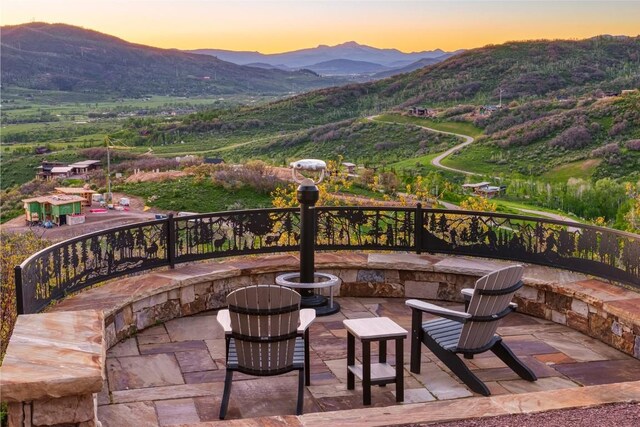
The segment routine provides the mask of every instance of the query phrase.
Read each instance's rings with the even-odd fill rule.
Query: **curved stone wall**
[[[142,329],[178,317],[223,307],[225,296],[235,288],[258,283],[274,283],[276,274],[298,270],[299,258],[289,255],[234,259],[219,263],[202,263],[114,281],[71,297],[52,307],[51,311],[102,309],[105,315],[106,342],[108,347]],[[636,358],[640,358],[640,294],[581,274],[538,266],[526,266],[523,280],[525,285],[516,295],[515,300],[521,312],[563,324],[604,342]],[[512,263],[472,258],[403,254],[390,254],[327,253],[316,256],[316,270],[337,275],[343,282],[335,296],[417,298],[447,301],[462,301],[460,289],[473,286],[476,279],[491,271]]]

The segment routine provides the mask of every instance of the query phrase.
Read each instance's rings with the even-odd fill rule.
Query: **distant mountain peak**
[[[335,47],[361,47],[364,46],[354,41],[348,41],[341,44],[336,45]]]
[[[220,59],[242,65],[258,63],[281,67],[284,66],[290,69],[302,69],[306,68],[315,69],[317,64],[324,68],[327,62],[337,60],[343,60],[343,66],[347,64],[344,60],[349,60],[354,67],[351,71],[341,66],[342,71],[349,75],[362,74],[358,71],[363,69],[363,62],[372,65],[377,65],[377,70],[381,71],[391,68],[401,68],[425,58],[440,61],[454,54],[438,49],[431,51],[425,51],[406,53],[394,48],[379,48],[361,44],[354,40],[350,40],[336,45],[321,44],[313,48],[308,48],[287,52],[267,54],[248,52],[236,52],[218,49],[199,49],[191,52],[216,56]],[[374,69],[374,67],[366,66],[367,69]]]

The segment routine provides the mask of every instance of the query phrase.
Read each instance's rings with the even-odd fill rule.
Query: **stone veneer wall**
[[[517,292],[514,299],[520,312],[568,326],[603,342],[640,360],[640,294],[597,280],[570,274],[567,282],[560,280],[551,273],[551,279],[540,278],[540,274],[533,274],[530,279],[525,272],[525,286]],[[473,287],[476,280],[484,274],[508,264],[491,261],[488,266],[482,261],[460,258],[455,262],[449,262],[445,268],[420,271],[413,265],[406,265],[406,259],[401,260],[396,255],[370,255],[368,260],[389,258],[388,262],[366,262],[332,268],[323,268],[319,265],[318,271],[333,274],[344,281],[334,296],[402,298],[416,298],[445,301],[462,302],[461,289]],[[254,268],[241,274],[232,269],[225,274],[221,271],[217,272],[218,277],[199,280],[194,276],[162,292],[139,299],[114,310],[105,316],[106,342],[109,347],[143,329],[171,319],[225,306],[224,297],[234,289],[252,284],[274,283],[276,274],[271,266],[261,267],[258,262]],[[281,264],[277,274],[297,270]],[[533,268],[549,276],[549,269]],[[401,257],[420,257],[408,254]]]
[[[171,319],[225,306],[224,297],[234,289],[251,284],[274,283],[276,274],[297,270],[299,261],[295,256],[280,255],[265,257],[230,260],[220,263],[201,263],[181,266],[173,270],[157,271],[134,277],[118,279],[68,298],[51,308],[48,315],[76,311],[80,315],[91,310],[101,311],[104,316],[104,340],[106,349],[143,329]],[[547,319],[568,326],[606,343],[640,360],[640,294],[576,273],[535,266],[526,266],[523,280],[526,285],[514,296],[520,312]],[[344,281],[334,295],[360,297],[413,298],[461,302],[461,289],[474,286],[474,282],[483,275],[512,263],[455,257],[407,254],[317,254],[316,259],[317,270],[336,275]],[[9,406],[10,424],[23,427],[54,425],[39,423],[17,423],[34,416],[23,411],[26,406],[13,403]],[[61,407],[54,410],[61,414],[68,400],[78,401],[78,397],[63,396],[51,402]],[[100,426],[94,421],[65,423],[64,426]],[[87,397],[83,412],[95,411],[95,400]]]

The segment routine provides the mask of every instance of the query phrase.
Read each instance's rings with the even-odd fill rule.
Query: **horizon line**
[[[78,25],[61,22],[52,22],[33,20],[35,21],[25,22],[18,24],[10,24],[0,25],[0,28],[26,26],[31,24],[62,25],[82,29],[117,38],[127,43],[150,47],[159,49],[174,50],[185,52],[189,52],[199,50],[218,50],[237,53],[255,53],[267,56],[285,54],[303,50],[316,49],[322,47],[336,47],[351,43],[354,43],[360,46],[373,48],[383,50],[396,50],[404,54],[414,54],[424,52],[431,52],[439,50],[445,53],[450,53],[460,51],[466,51],[493,46],[498,46],[511,43],[531,42],[540,41],[580,41],[587,40],[599,37],[618,37],[635,38],[640,37],[640,33],[635,35],[625,34],[609,34],[603,33],[581,38],[577,37],[573,38],[548,38],[542,37],[538,38],[518,39],[508,40],[498,43],[489,43],[472,47],[467,47],[450,50],[446,50],[438,47],[430,49],[428,47],[418,51],[404,51],[396,47],[381,47],[370,44],[363,44],[352,39],[347,41],[335,44],[330,44],[320,43],[315,46],[308,46],[289,50],[270,53],[265,53],[258,50],[237,50],[213,47],[184,48],[170,47],[165,47],[137,42],[128,40],[118,35],[113,34]]]

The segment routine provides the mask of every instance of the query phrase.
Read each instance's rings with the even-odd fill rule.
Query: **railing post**
[[[175,220],[173,214],[169,214],[167,220],[167,245],[168,251],[167,256],[170,268],[175,268],[176,250],[176,243],[177,239],[175,239]]]
[[[417,254],[421,254],[422,242],[423,217],[422,203],[417,203],[415,213],[414,241],[416,252]]]
[[[24,314],[24,304],[22,288],[23,284],[22,277],[22,269],[20,265],[14,267],[15,294],[16,298],[17,314],[19,315]]]

